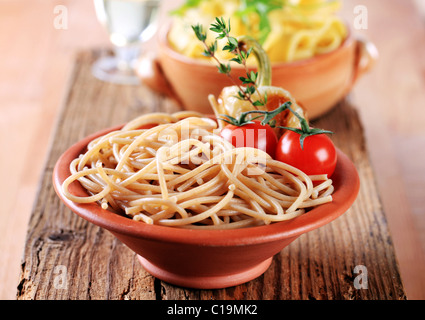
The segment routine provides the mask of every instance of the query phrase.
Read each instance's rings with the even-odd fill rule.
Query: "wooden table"
[[[357,111],[348,100],[344,100],[332,111],[315,122],[316,126],[326,128],[335,132],[334,141],[353,161],[358,169],[361,181],[361,189],[357,201],[347,213],[335,221],[319,229],[304,235],[276,255],[270,268],[260,277],[245,284],[221,290],[195,290],[173,286],[151,276],[140,265],[135,254],[106,231],[83,220],[63,205],[55,193],[52,184],[52,170],[59,156],[72,144],[85,136],[101,129],[122,123],[144,113],[158,111],[172,112],[180,109],[172,101],[158,95],[143,86],[122,86],[102,82],[92,77],[90,69],[99,52],[82,52],[77,58],[65,103],[60,114],[36,203],[30,222],[18,295],[18,299],[237,299],[283,300],[288,299],[406,299],[385,216],[379,197],[364,138],[364,133]],[[360,273],[359,268],[367,273],[367,289],[355,285],[356,278]]]

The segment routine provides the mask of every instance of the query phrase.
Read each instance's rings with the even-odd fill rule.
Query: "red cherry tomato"
[[[301,148],[300,139],[300,134],[289,130],[287,130],[279,139],[276,151],[275,159],[293,166],[301,170],[308,175],[327,174],[329,178],[333,173],[335,169],[337,160],[336,149],[331,139],[325,134],[317,134],[308,136],[304,139],[303,148]]]
[[[262,125],[260,121],[253,121],[253,123],[246,124],[242,126],[237,126],[230,124],[227,125],[221,130],[220,135],[225,139],[231,143],[236,147],[251,147],[259,149],[266,152],[274,159],[278,139],[274,130],[268,125]]]

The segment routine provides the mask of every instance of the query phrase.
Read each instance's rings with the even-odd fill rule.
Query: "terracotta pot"
[[[179,286],[205,289],[222,288],[237,285],[253,279],[265,272],[275,255],[301,235],[329,223],[347,211],[355,200],[359,190],[359,178],[355,167],[348,157],[339,150],[336,170],[332,177],[335,190],[333,194],[333,202],[319,206],[307,213],[294,219],[263,226],[232,230],[192,230],[146,224],[101,208],[97,203],[79,204],[68,200],[62,193],[61,184],[70,175],[69,166],[71,161],[84,151],[89,141],[110,131],[109,129],[85,138],[69,148],[57,161],[53,174],[53,182],[56,192],[66,206],[84,219],[109,231],[138,255],[141,264],[149,272],[160,279]],[[78,181],[70,185],[69,191],[76,195],[83,196],[88,194]]]
[[[377,49],[372,43],[364,39],[356,38],[351,33],[339,48],[331,52],[308,59],[290,63],[272,63],[272,85],[288,90],[296,100],[302,104],[305,108],[310,119],[317,118],[328,111],[347,95],[360,76],[371,68],[378,57]],[[219,74],[216,65],[197,59],[189,58],[177,52],[170,47],[167,38],[168,27],[159,32],[157,53],[153,50],[147,52],[139,61],[137,71],[143,82],[150,87],[155,90],[175,98],[185,109],[198,111],[204,113],[213,113],[207,97],[211,93],[218,96],[224,86],[234,85],[225,75]],[[238,66],[231,69],[236,79],[244,74],[244,70]]]

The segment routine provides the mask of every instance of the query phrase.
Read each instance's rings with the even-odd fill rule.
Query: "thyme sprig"
[[[263,97],[259,94],[257,82],[258,78],[258,72],[249,71],[247,65],[247,61],[253,49],[252,47],[245,50],[243,42],[239,42],[236,38],[230,35],[231,28],[229,19],[227,25],[223,17],[220,18],[216,17],[215,22],[211,24],[209,31],[210,30],[218,34],[215,39],[211,44],[207,44],[207,34],[203,29],[202,25],[193,25],[192,28],[198,40],[200,40],[203,44],[205,49],[203,53],[204,56],[212,58],[216,61],[218,70],[221,73],[226,75],[238,88],[237,99],[248,101],[256,108],[265,105],[267,102],[267,94]],[[221,50],[230,52],[235,56],[229,60],[244,66],[246,75],[239,77],[239,79],[245,87],[243,87],[235,81],[231,74],[231,69],[230,62],[226,63],[221,62],[217,57],[216,54],[218,47],[217,40],[226,38],[227,42]],[[259,100],[254,100],[253,96],[256,92],[259,97]]]

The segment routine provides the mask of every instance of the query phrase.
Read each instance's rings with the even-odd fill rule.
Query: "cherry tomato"
[[[300,139],[300,134],[289,130],[287,130],[279,139],[276,151],[275,159],[284,162],[297,168],[309,175],[327,174],[329,178],[333,173],[335,169],[337,160],[336,149],[331,139],[325,134],[317,134],[308,136],[304,139],[303,148],[301,148]]]
[[[221,131],[220,134],[223,138],[232,143],[236,147],[251,147],[259,149],[268,153],[274,159],[278,139],[275,132],[273,128],[268,125],[262,125],[260,121],[253,121],[253,123],[249,123],[241,126],[238,126],[230,124],[226,125]]]

